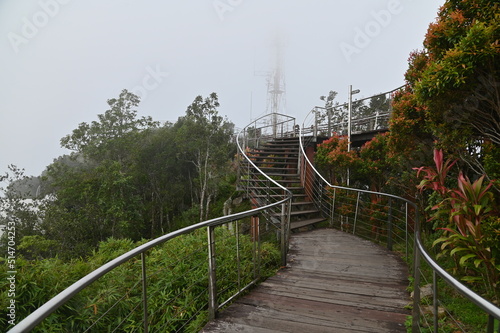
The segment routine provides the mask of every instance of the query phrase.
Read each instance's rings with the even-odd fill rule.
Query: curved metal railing
[[[292,194],[285,188],[270,178],[255,165],[246,153],[249,132],[247,127],[238,135],[237,142],[239,153],[238,161],[260,173],[259,182],[268,187],[267,191],[279,192],[279,195],[269,196],[267,201],[253,201],[254,208],[244,212],[221,217],[189,226],[152,240],[110,261],[79,280],[41,306],[12,328],[9,332],[28,332],[53,315],[66,304],[92,285],[125,265],[127,270],[138,268],[136,276],[130,278],[130,285],[118,300],[104,309],[92,303],[95,299],[86,303],[78,302],[79,308],[73,309],[75,314],[88,315],[86,331],[112,330],[135,332],[136,331],[182,331],[208,311],[208,318],[214,318],[217,311],[258,281],[261,277],[262,265],[273,265],[276,269],[285,262],[288,245],[289,216],[287,213]],[[187,281],[178,289],[162,286],[152,291],[151,286],[164,274],[170,273],[175,267],[157,267],[147,261],[147,251],[164,251],[162,245],[190,235],[195,236],[204,229],[207,231],[207,236],[195,241],[192,248],[168,252],[172,256],[178,255],[177,264],[185,266],[186,271],[182,271],[181,275],[192,270],[208,272],[205,277],[197,281]],[[260,249],[270,243],[281,248],[281,259],[276,262],[269,258],[268,250],[264,255]],[[206,256],[206,266],[196,267],[191,264],[200,256]],[[123,303],[133,301],[128,313],[116,313]],[[271,217],[280,216],[279,223],[272,223]],[[96,298],[105,291],[95,290]],[[258,222],[260,216],[264,217],[263,223]],[[168,285],[175,285],[175,281],[168,281]],[[130,324],[131,319],[136,320],[134,324]],[[255,127],[260,122],[253,122]],[[64,320],[61,315],[57,320]],[[143,325],[137,326],[138,320]],[[117,272],[118,276],[124,272]]]
[[[475,304],[488,315],[487,333],[493,333],[495,319],[500,321],[500,308],[476,294],[448,273],[434,261],[424,247],[421,238],[419,212],[416,204],[406,199],[393,195],[346,187],[331,185],[316,169],[309,158],[315,153],[306,149],[306,143],[315,138],[315,134],[321,131],[315,127],[325,125],[318,124],[316,110],[312,110],[306,117],[300,130],[301,170],[303,185],[326,217],[330,217],[331,226],[380,243],[385,243],[389,249],[399,251],[405,254],[408,259],[411,253],[414,264],[413,268],[414,288],[412,322],[412,333],[422,332],[421,318],[425,321],[424,326],[433,328],[433,332],[439,332],[439,317],[438,305],[442,304],[438,296],[438,285],[437,276],[439,276],[457,292],[464,296],[470,302]],[[428,264],[433,273],[432,325],[420,314],[424,312],[421,305],[420,289],[421,275],[421,257]],[[307,136],[312,132],[314,136]],[[457,322],[457,328],[461,325]]]

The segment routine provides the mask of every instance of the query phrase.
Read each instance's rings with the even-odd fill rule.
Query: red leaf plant
[[[484,226],[490,217],[496,213],[494,195],[490,190],[494,181],[485,184],[484,175],[473,182],[460,171],[457,181],[457,188],[448,188],[445,183],[449,171],[456,161],[444,160],[442,150],[434,150],[434,156],[435,168],[425,167],[415,168],[418,177],[422,178],[421,183],[416,187],[422,192],[427,189],[437,192],[440,197],[439,202],[431,208],[435,213],[431,220],[445,216],[448,221],[448,226],[436,229],[445,231],[443,236],[435,240],[433,246],[441,244],[441,252],[438,257],[449,255],[455,259],[455,272],[462,272],[462,279],[469,282],[482,282],[487,293],[498,300],[500,285],[500,265],[496,265],[496,258],[492,253],[491,244],[492,236],[484,233]],[[460,258],[455,257],[459,252]]]

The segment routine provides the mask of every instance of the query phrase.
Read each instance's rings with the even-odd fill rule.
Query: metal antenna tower
[[[267,109],[270,114],[272,114],[272,120],[273,136],[276,137],[277,131],[277,125],[278,114],[285,114],[286,101],[285,97],[286,89],[284,73],[282,64],[283,58],[283,45],[280,39],[276,37],[275,46],[275,67],[269,74],[267,82],[268,83],[267,98]]]

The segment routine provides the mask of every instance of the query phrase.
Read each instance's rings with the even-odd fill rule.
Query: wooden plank
[[[292,230],[315,224],[325,221],[327,219],[321,218],[315,218],[311,219],[296,221],[290,223],[290,227]]]
[[[220,314],[219,318],[207,325],[202,332],[313,332],[406,332],[404,323],[410,312],[404,308],[410,301],[406,290],[407,282],[407,269],[401,259],[380,246],[345,233],[331,229],[320,229],[309,232],[292,235],[288,267],[281,270],[275,275],[262,283],[247,295],[237,300]]]
[[[310,275],[302,274],[300,275],[296,275],[281,280],[275,279],[269,279],[261,284],[275,286],[275,285],[290,286],[301,288],[317,289],[327,292],[342,292],[350,294],[358,293],[372,297],[388,298],[397,297],[401,297],[408,296],[403,284],[388,284],[380,283],[374,280],[359,280],[355,278],[345,279],[324,279],[325,276],[317,277]]]
[[[341,291],[327,291],[319,289],[298,287],[289,287],[281,285],[266,285],[261,288],[260,292],[264,292],[270,295],[284,296],[288,295],[295,298],[310,300],[319,300],[328,303],[334,304],[355,306],[370,309],[376,309],[382,311],[392,311],[400,313],[407,313],[403,308],[408,305],[406,301],[394,298],[402,296],[395,294],[387,295],[387,297],[375,296],[357,293],[349,293]]]
[[[316,321],[330,322],[329,326],[334,327],[343,327],[358,331],[377,332],[391,331],[395,329],[401,332],[405,332],[403,324],[406,318],[407,314],[395,313],[383,311],[364,309],[357,307],[324,303],[317,301],[299,300],[292,297],[262,295],[256,292],[253,292],[236,303],[268,309],[272,309],[275,313],[274,318],[277,318],[281,314],[282,318],[292,319],[293,317],[297,321],[303,322],[310,318]],[[301,330],[296,331],[301,333]]]

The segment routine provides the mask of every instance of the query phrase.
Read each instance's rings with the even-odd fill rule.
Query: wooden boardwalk
[[[309,333],[324,332],[367,332],[371,333],[390,332],[406,332],[404,325],[406,318],[411,312],[404,307],[411,302],[406,288],[408,284],[408,275],[406,265],[398,256],[375,244],[343,232],[331,229],[319,229],[292,235],[288,267],[279,271],[277,275],[268,279],[220,313],[217,319],[206,326],[201,332],[305,332]]]

